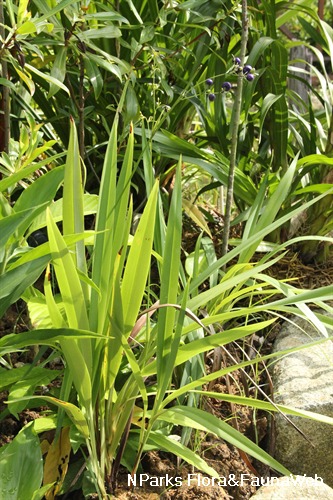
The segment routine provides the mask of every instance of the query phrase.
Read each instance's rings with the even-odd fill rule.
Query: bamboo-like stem
[[[234,97],[234,105],[231,126],[231,140],[230,163],[226,199],[224,221],[224,227],[221,252],[223,257],[227,253],[231,219],[231,213],[233,201],[234,181],[234,175],[236,166],[237,158],[238,134],[240,119],[243,88],[243,80],[244,76],[242,72],[238,73],[237,86]],[[241,48],[240,53],[241,65],[243,65],[245,59],[248,37],[247,0],[242,0],[242,25]]]

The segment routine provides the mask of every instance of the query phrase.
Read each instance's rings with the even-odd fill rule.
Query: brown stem
[[[321,20],[325,19],[324,18],[324,12],[325,0],[318,0],[318,15]]]

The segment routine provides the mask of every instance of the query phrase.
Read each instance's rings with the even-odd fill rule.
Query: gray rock
[[[324,483],[320,481],[311,480],[310,478],[305,479],[303,476],[296,476],[293,481],[290,477],[282,477],[274,481],[274,483],[263,486],[259,488],[255,495],[252,496],[250,500],[254,499],[267,500],[333,500],[333,489],[328,486]]]
[[[333,417],[333,343],[329,340],[321,345],[301,350],[281,358],[273,365],[272,372],[274,391],[274,399],[276,403]],[[307,437],[309,442],[279,414],[275,414],[275,458],[294,474],[312,476],[318,475],[323,478],[325,483],[333,487],[333,426],[313,420],[297,417],[289,417],[292,421]],[[296,325],[286,322],[278,335],[273,351],[276,352],[305,344],[323,337],[311,324],[297,317],[292,319]]]

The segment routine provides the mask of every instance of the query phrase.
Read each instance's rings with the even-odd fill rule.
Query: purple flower
[[[241,59],[239,57],[235,57],[234,60],[234,64],[236,65],[240,65],[241,63]]]
[[[251,71],[252,70],[252,66],[250,65],[245,65],[243,69],[243,73],[244,75],[248,75]]]
[[[251,73],[250,73],[246,75],[246,79],[250,82],[252,82],[254,79],[254,75]]]
[[[214,93],[210,93],[208,96],[209,101],[213,102],[214,101],[216,97]]]
[[[211,78],[207,78],[209,79],[206,79],[206,85],[211,86],[212,86],[214,82],[213,81]]]
[[[222,85],[222,90],[226,91],[230,91],[232,87],[232,86],[230,82],[224,82]]]

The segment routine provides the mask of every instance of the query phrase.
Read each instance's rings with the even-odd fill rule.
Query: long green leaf
[[[288,415],[306,418],[333,425],[333,418],[331,417],[306,410],[294,408],[293,407],[277,404],[274,405],[270,402],[252,398],[229,394],[224,394],[206,391],[193,391],[209,398],[210,397],[229,402],[268,411],[280,411]]]
[[[178,283],[180,268],[180,255],[182,231],[181,216],[182,211],[181,192],[181,159],[180,157],[176,172],[176,177],[171,204],[168,222],[161,277],[160,304],[173,304],[177,303],[178,291]],[[158,384],[157,407],[164,394],[170,381],[172,366],[166,371],[166,366],[170,353],[174,334],[176,311],[174,307],[169,307],[160,309],[159,314],[157,337],[157,370]]]
[[[155,221],[157,197],[159,184],[156,182],[147,203],[134,236],[128,257],[122,283],[121,294],[123,308],[124,324],[132,329],[136,321],[143,298],[144,292],[151,263],[151,256],[155,226]]]
[[[290,471],[274,459],[267,453],[241,433],[222,420],[207,412],[197,408],[190,408],[182,406],[176,406],[176,407],[164,410],[159,416],[160,420],[169,422],[175,425],[180,425],[184,427],[191,427],[202,431],[211,433],[226,441],[240,449],[284,475],[290,476]]]
[[[43,462],[39,439],[31,425],[23,428],[13,441],[2,449],[0,453],[0,497],[7,500],[16,500],[26,498],[32,498],[35,491],[41,486],[43,475]]]
[[[82,233],[84,232],[84,213],[83,190],[83,184],[81,164],[77,134],[74,121],[71,117],[70,124],[70,137],[65,168],[64,186],[63,193],[63,235]],[[84,241],[82,240],[76,243],[75,247],[69,249],[74,250],[72,254],[73,260],[79,270],[86,274],[86,263],[85,248]],[[84,287],[84,292],[87,299],[87,292]]]
[[[188,448],[184,446],[180,443],[173,439],[156,432],[151,432],[147,441],[148,444],[152,444],[156,445],[160,449],[173,454],[181,458],[191,465],[212,477],[219,477],[218,473],[210,466],[198,455]]]
[[[238,340],[252,334],[256,331],[265,328],[274,322],[276,320],[274,319],[251,325],[248,325],[224,331],[192,341],[179,347],[174,363],[173,367],[180,365],[201,353],[206,352],[217,347],[225,345],[236,340]],[[155,374],[156,370],[156,363],[153,361],[143,369],[143,375],[146,376]]]

